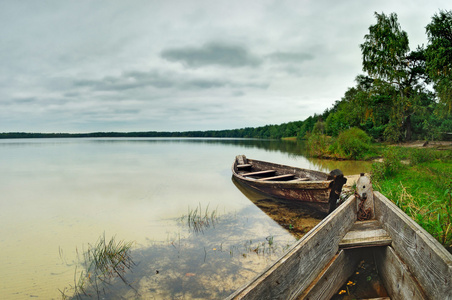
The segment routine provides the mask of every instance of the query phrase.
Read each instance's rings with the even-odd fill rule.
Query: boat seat
[[[282,174],[284,175],[272,176],[274,177],[269,177],[258,179],[260,181],[268,181],[273,180],[286,179],[295,177],[295,174]]]
[[[253,165],[249,164],[241,164],[237,165],[238,170],[239,169],[244,169],[249,168]]]
[[[310,179],[306,177],[302,178],[297,178],[289,181],[292,182],[305,181],[309,181]]]
[[[253,176],[264,175],[268,175],[273,173],[277,173],[276,172],[275,170],[264,170],[260,171],[253,172],[242,174],[244,176]]]
[[[391,244],[392,240],[388,233],[383,228],[380,222],[376,220],[370,220],[366,221],[356,221],[352,227],[347,233],[344,237],[339,244],[340,249],[356,248],[365,247],[382,246],[386,246]]]

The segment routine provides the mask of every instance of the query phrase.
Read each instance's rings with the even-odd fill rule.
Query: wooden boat
[[[243,184],[261,192],[277,198],[302,202],[324,213],[328,213],[334,210],[343,186],[346,180],[340,170],[333,170],[330,174],[322,172],[293,167],[257,160],[247,159],[243,154],[236,157],[232,169],[233,177],[242,184]]]
[[[288,252],[250,282],[236,291],[227,299],[331,299],[354,271],[363,252],[371,251],[376,267],[386,289],[388,296],[380,299],[452,299],[452,255],[436,240],[381,193],[372,191],[370,180],[362,175],[357,182],[357,191],[306,235],[290,248]]]

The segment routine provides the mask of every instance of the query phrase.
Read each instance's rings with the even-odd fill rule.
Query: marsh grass
[[[200,203],[196,208],[192,209],[188,208],[188,214],[181,217],[179,221],[186,222],[188,226],[193,232],[198,233],[203,233],[206,228],[214,227],[218,219],[218,214],[217,209],[209,211],[209,204],[203,211],[203,209]]]
[[[74,277],[74,285],[69,288],[65,288],[60,291],[62,295],[62,299],[70,299],[95,298],[100,299],[105,290],[116,278],[120,278],[125,284],[134,289],[130,283],[124,277],[125,273],[135,265],[130,254],[133,242],[117,241],[113,236],[108,242],[103,234],[94,245],[88,244],[88,249],[81,254],[81,256],[77,248],[78,263],[75,270]],[[83,270],[79,271],[77,266],[81,266]],[[72,292],[72,296],[67,295]]]
[[[429,149],[411,149],[394,147],[388,151],[382,163],[376,163],[372,170],[372,179],[375,189],[379,190],[390,199],[450,251],[452,251],[452,166],[451,151],[441,151]],[[407,164],[402,164],[401,160],[407,161]]]

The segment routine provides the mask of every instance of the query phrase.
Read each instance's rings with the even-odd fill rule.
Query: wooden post
[[[373,191],[371,182],[369,178],[362,173],[358,180],[356,184],[356,191],[355,193],[357,197],[357,208],[358,214],[357,216],[358,220],[367,220],[374,219],[375,216],[374,209]]]

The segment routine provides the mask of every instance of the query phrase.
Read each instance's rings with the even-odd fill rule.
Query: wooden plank
[[[393,300],[403,300],[407,299],[414,300],[429,299],[424,293],[422,289],[410,272],[408,268],[397,255],[391,246],[386,247],[374,250],[374,254],[378,271],[386,289]],[[449,299],[447,298],[434,298],[437,299]]]
[[[354,248],[365,247],[382,246],[386,246],[391,244],[392,240],[388,233],[384,230],[382,226],[378,220],[370,220],[366,221],[357,221],[350,230],[344,237],[339,244],[339,248]]]
[[[261,170],[263,171],[259,171],[247,173],[241,174],[244,176],[249,176],[266,175],[271,174],[277,172],[274,170]]]
[[[297,299],[321,300],[326,299],[330,299],[351,275],[354,271],[359,261],[360,257],[354,250],[345,251],[341,250],[325,268],[322,272],[301,295],[299,295]]]
[[[384,228],[393,237],[392,246],[396,253],[408,267],[410,271],[422,287],[428,298],[433,299],[452,299],[452,255],[437,241],[428,233],[404,213],[393,203],[385,197],[380,192],[374,192],[374,196],[376,217],[380,222]]]
[[[306,178],[297,178],[289,181],[291,182],[304,181],[308,181],[311,179],[304,177]]]
[[[236,168],[241,169],[249,168],[253,165],[251,164],[240,164],[236,166],[238,167]]]
[[[355,197],[352,196],[338,208],[324,219],[301,239],[284,255],[250,282],[231,295],[226,299],[295,299],[300,293],[304,291],[338,252],[338,243],[354,223],[356,216],[356,204]]]
[[[240,165],[242,165],[247,163],[247,159],[245,155],[237,155],[236,158],[237,163]]]
[[[282,179],[292,178],[295,177],[295,174],[284,174],[282,175],[281,175],[270,177],[262,178],[258,180],[260,181],[268,181]]]

